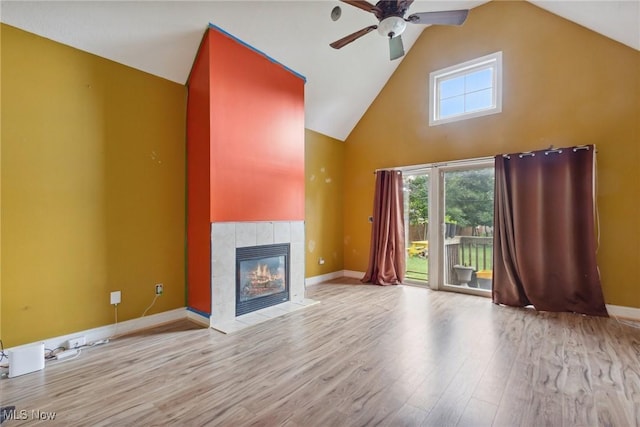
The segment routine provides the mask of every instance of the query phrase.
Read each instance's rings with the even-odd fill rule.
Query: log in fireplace
[[[289,288],[290,274],[289,270],[290,244],[278,244],[258,246],[236,248],[236,317],[244,314],[284,302],[289,300]]]

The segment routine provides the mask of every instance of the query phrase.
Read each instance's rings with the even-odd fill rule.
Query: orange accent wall
[[[211,122],[211,211],[211,222],[243,221],[304,220],[304,80],[279,64],[214,28],[207,30],[210,42]]]
[[[304,221],[305,194],[304,157],[305,136],[304,121],[304,78],[219,29],[212,27],[205,34],[189,78],[187,132],[188,222],[187,226],[188,250],[188,307],[210,314],[211,308],[211,256],[210,225],[214,222],[278,221]]]
[[[210,191],[209,187],[210,171],[209,163],[210,151],[210,116],[209,95],[210,89],[208,56],[201,53],[209,51],[209,38],[205,35],[190,74],[188,85],[187,122],[187,236],[188,243],[187,258],[187,306],[202,312],[210,313],[211,307],[211,293],[210,280],[211,276],[210,205]]]

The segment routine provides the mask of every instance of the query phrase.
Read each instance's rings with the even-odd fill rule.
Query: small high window
[[[502,84],[502,52],[497,52],[492,54],[430,73],[429,120],[430,126],[501,112]]]

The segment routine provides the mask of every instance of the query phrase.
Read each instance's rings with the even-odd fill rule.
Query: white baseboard
[[[607,310],[610,316],[623,318],[631,320],[640,321],[640,308],[621,306],[606,304]]]
[[[305,287],[315,285],[332,279],[339,278],[344,276],[343,270],[337,271],[321,275],[310,277],[305,279]]]
[[[365,272],[356,271],[350,270],[343,270],[343,276],[345,277],[361,279],[365,276]]]
[[[44,343],[45,349],[53,350],[59,347],[64,347],[68,339],[84,336],[87,344],[98,341],[126,334],[186,318],[187,316],[185,307],[172,310],[125,321],[114,324],[104,326],[68,334],[39,341],[36,343]]]
[[[310,286],[314,285],[330,280],[337,278],[344,277],[360,279],[364,277],[365,273],[363,272],[348,270],[340,270],[334,272],[308,278],[305,279],[305,286]]]

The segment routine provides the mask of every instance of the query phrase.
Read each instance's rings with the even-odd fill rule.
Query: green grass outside
[[[425,258],[417,256],[407,256],[406,274],[406,278],[422,281],[428,281],[428,258]]]

